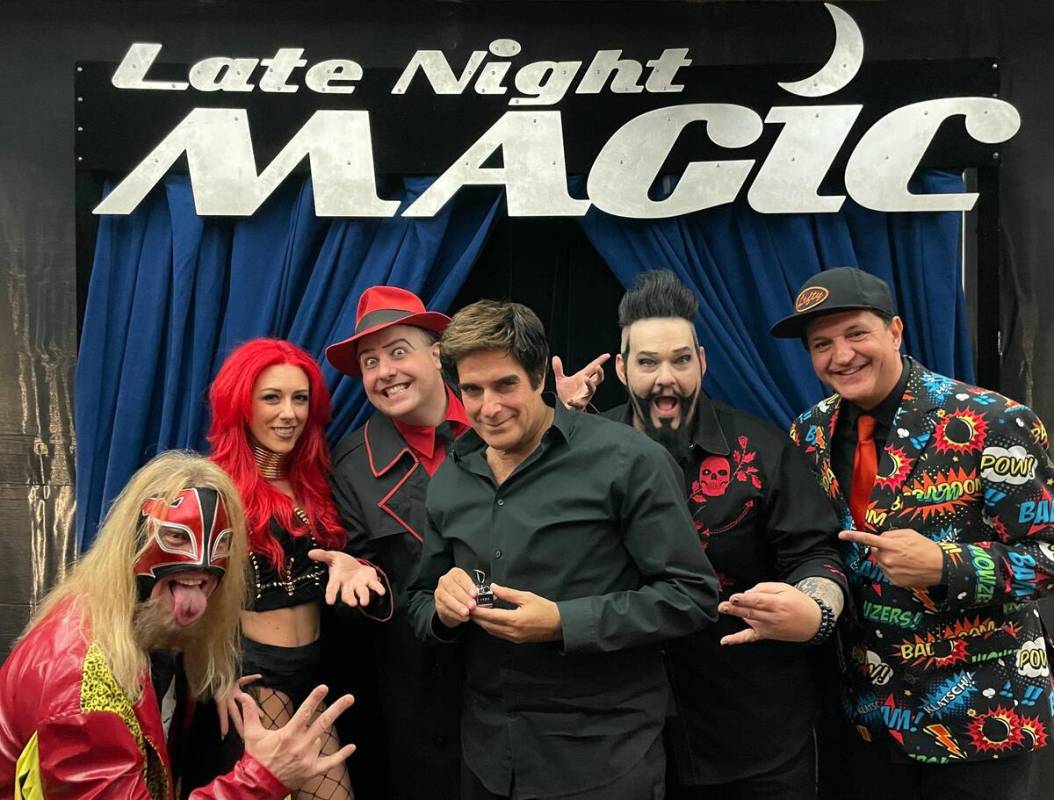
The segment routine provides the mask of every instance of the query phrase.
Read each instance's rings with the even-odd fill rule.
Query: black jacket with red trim
[[[388,577],[394,597],[394,613],[390,623],[355,633],[355,649],[361,653],[362,633],[375,639],[378,690],[389,763],[388,776],[392,800],[458,797],[460,766],[459,728],[463,666],[459,648],[431,648],[417,641],[407,619],[407,589],[418,565],[425,522],[425,497],[430,478],[388,416],[375,412],[364,426],[343,439],[333,451],[332,484],[334,499],[348,537],[345,551],[380,568]]]

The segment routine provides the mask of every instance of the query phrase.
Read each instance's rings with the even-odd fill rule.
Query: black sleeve
[[[685,499],[682,473],[671,456],[655,444],[646,451],[633,450],[615,454],[619,459],[622,538],[626,551],[643,578],[639,588],[557,602],[560,612],[564,653],[599,653],[640,646],[690,634],[717,619],[718,585],[716,574],[699,543]]]
[[[460,628],[450,629],[440,622],[435,612],[434,592],[440,578],[455,566],[453,551],[448,540],[442,536],[429,509],[420,559],[409,585],[409,612],[411,625],[418,639],[427,643],[450,642],[458,639]]]
[[[775,477],[768,499],[767,529],[776,551],[776,569],[782,580],[793,585],[808,577],[822,577],[835,582],[842,590],[848,601],[849,592],[844,565],[839,555],[837,535],[841,527],[835,511],[803,457],[789,440],[781,446],[775,466]]]

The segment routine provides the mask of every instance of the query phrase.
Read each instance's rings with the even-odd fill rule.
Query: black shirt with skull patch
[[[796,583],[808,577],[827,577],[847,591],[844,569],[837,547],[838,518],[808,466],[784,432],[770,424],[700,394],[688,458],[682,461],[689,504],[701,544],[719,576],[721,600],[763,582]],[[670,754],[682,785],[710,785],[739,780],[769,771],[793,758],[809,740],[819,701],[821,675],[830,675],[833,665],[816,664],[818,659],[834,659],[832,648],[810,648],[801,644],[768,641],[722,648],[719,639],[745,626],[737,617],[721,616],[718,622],[689,637],[667,643],[668,666],[679,713],[668,722]],[[623,405],[604,414],[632,425],[632,406]]]

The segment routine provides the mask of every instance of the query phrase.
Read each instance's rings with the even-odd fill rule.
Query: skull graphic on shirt
[[[731,476],[729,459],[723,456],[709,455],[700,464],[697,488],[703,494],[710,497],[722,496],[727,491]]]

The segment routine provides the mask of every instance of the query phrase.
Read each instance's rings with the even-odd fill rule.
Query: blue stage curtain
[[[204,449],[208,422],[207,389],[221,362],[236,345],[256,336],[278,336],[299,344],[319,359],[334,397],[334,418],[327,433],[332,443],[361,423],[367,412],[360,381],[346,378],[324,363],[324,346],[353,334],[357,302],[363,289],[376,284],[397,285],[419,293],[428,308],[446,311],[469,272],[503,203],[502,196],[462,193],[431,219],[328,219],[315,217],[310,179],[281,189],[251,218],[228,221],[197,216],[188,178],[171,175],[132,215],[101,217],[75,378],[77,446],[77,535],[82,551],[89,546],[106,508],[135,470],[156,453],[173,448]],[[429,186],[431,179],[404,178],[392,195],[406,208]]]
[[[853,265],[884,278],[894,289],[897,306],[905,324],[905,350],[933,370],[969,381],[974,379],[973,357],[961,277],[961,215],[954,212],[894,214],[871,212],[847,200],[840,213],[808,215],[760,215],[741,202],[677,218],[649,221],[625,220],[592,209],[582,220],[584,232],[623,285],[629,288],[640,271],[669,267],[700,297],[697,331],[707,353],[706,391],[712,396],[748,410],[785,427],[793,417],[827,394],[813,373],[808,355],[799,341],[776,339],[768,334],[769,326],[791,312],[796,292],[807,278],[824,268]],[[964,181],[959,173],[927,172],[910,186],[915,193],[964,192]]]

